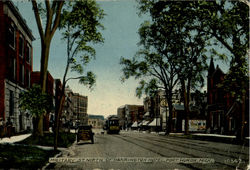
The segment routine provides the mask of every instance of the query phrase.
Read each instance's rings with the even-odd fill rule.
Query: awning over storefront
[[[149,122],[148,126],[160,126],[160,118],[154,118],[154,119],[150,124]]]
[[[150,114],[151,113],[147,112],[142,116],[145,117],[150,116]]]
[[[150,121],[144,120],[137,126],[147,126],[148,124],[149,122],[150,124]]]
[[[131,127],[138,127],[138,122],[134,122]]]

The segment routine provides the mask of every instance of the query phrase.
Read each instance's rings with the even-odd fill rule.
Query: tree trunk
[[[245,133],[244,135],[245,129],[246,128],[248,127],[245,127],[245,105],[246,107],[245,102],[246,98],[246,94],[247,93],[243,92],[242,97],[242,102],[241,117],[241,126],[240,141],[244,142],[242,141],[244,141]]]
[[[42,91],[42,92],[46,92],[47,73],[48,61],[49,55],[49,51],[50,41],[48,42],[44,42],[44,44],[41,40],[42,45],[41,60],[40,79],[40,84]],[[37,129],[36,127],[37,132],[34,132],[39,136],[43,136],[43,115],[41,115],[39,119],[39,121],[37,125]]]
[[[51,38],[49,38],[43,42],[41,40],[42,48],[41,56],[40,71],[40,83],[42,90],[42,92],[46,92],[46,88],[47,76],[47,72],[48,64],[49,54],[50,48]]]
[[[58,145],[58,139],[59,129],[60,119],[62,112],[63,107],[65,98],[64,93],[60,92],[61,93],[60,96],[58,103],[59,105],[57,107],[55,114],[55,124],[54,139],[54,149],[56,152]]]
[[[37,131],[39,136],[43,136],[43,114],[39,116],[38,127]]]
[[[168,134],[172,132],[172,120],[173,110],[172,101],[170,105],[169,103],[169,113],[168,126],[167,132]]]
[[[185,112],[184,110],[185,114],[185,133],[186,135],[189,134],[189,109],[188,105],[187,96],[186,90],[185,89],[183,96],[184,94],[184,108]]]
[[[185,80],[181,80],[182,92],[183,97],[184,101],[184,111],[185,115],[184,113],[185,117],[185,128],[184,132],[186,135],[189,134],[189,103],[187,91],[185,83]]]

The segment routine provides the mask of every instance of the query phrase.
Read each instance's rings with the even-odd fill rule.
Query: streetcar
[[[117,116],[113,115],[111,116],[109,116],[105,122],[104,129],[108,131],[106,132],[109,134],[119,134],[120,130],[119,122],[119,118]]]

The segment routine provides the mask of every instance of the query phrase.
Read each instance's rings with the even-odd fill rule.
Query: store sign
[[[189,131],[195,131],[193,132],[198,131],[205,131],[206,129],[206,120],[189,120]],[[185,120],[182,120],[182,131],[186,130],[185,129]]]

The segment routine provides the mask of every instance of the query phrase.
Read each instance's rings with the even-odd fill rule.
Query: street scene
[[[113,169],[227,169],[250,169],[249,156],[249,93],[250,89],[249,82],[249,1],[244,0],[234,1],[199,1],[143,0],[76,0],[72,1],[60,0],[0,0],[0,169]]]
[[[50,159],[50,162],[55,162],[54,168],[63,169],[140,169],[237,169],[244,169],[248,163],[249,157],[248,147],[244,146],[203,141],[174,137],[169,137],[146,133],[140,133],[136,131],[132,132],[123,131],[118,135],[112,135],[97,133],[95,136],[95,144],[91,144],[88,142],[84,142],[77,144],[73,144],[68,150],[63,152],[61,156],[56,159]]]

